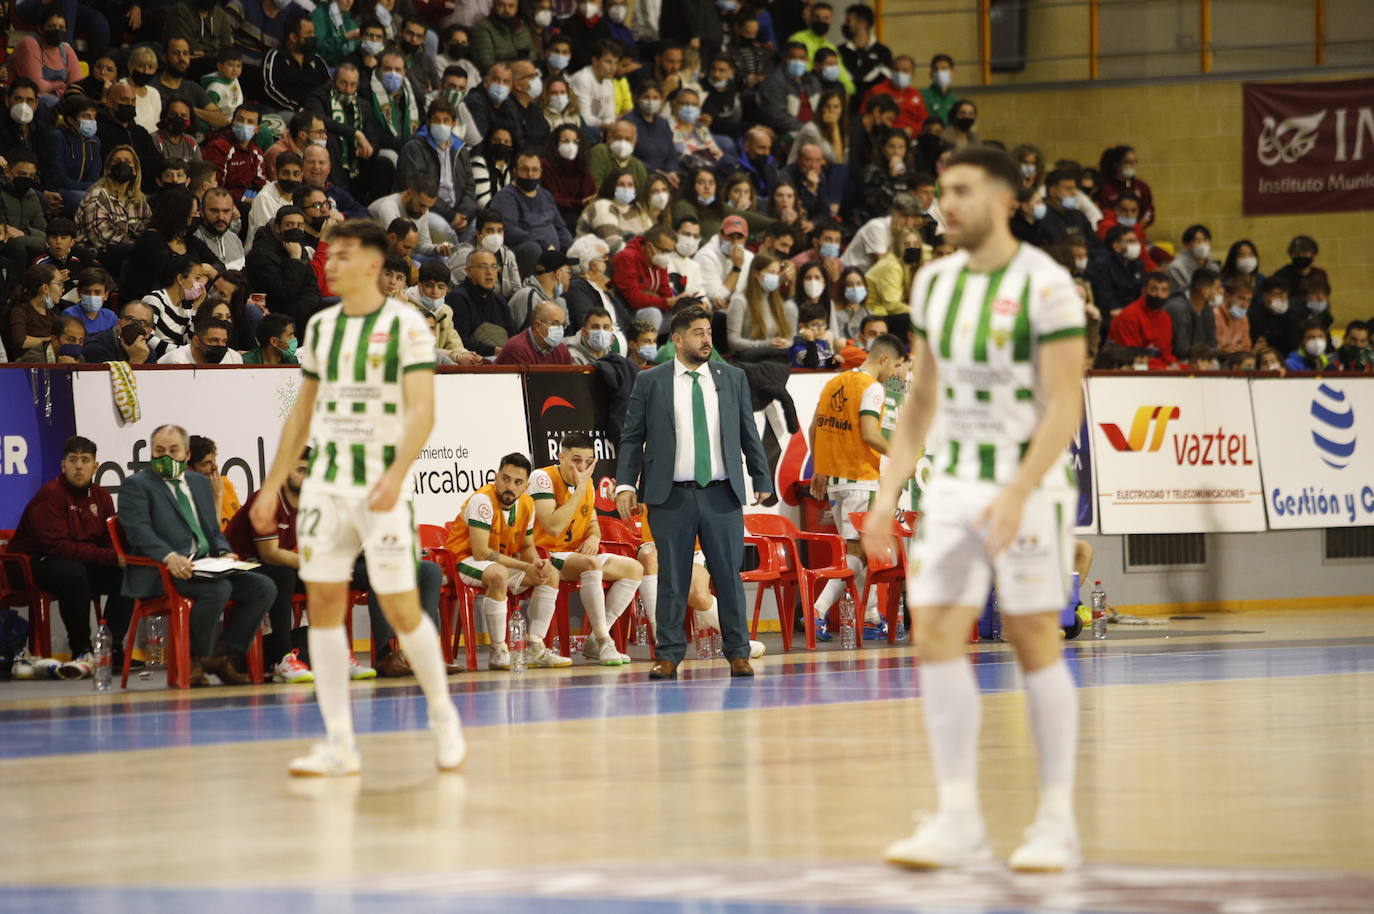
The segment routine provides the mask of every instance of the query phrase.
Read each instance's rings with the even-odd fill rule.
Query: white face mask
[[[613,336],[612,331],[604,329],[594,329],[587,332],[587,343],[589,348],[595,352],[601,352],[609,350],[611,347]]]
[[[1283,298],[1273,300],[1268,303],[1271,311],[1276,314],[1282,315],[1288,311],[1289,305],[1288,300]]]
[[[550,109],[556,113],[561,113],[567,106],[569,99],[568,95],[563,93],[549,95],[547,100]]]
[[[824,291],[825,283],[821,280],[813,277],[804,281],[803,288],[805,294],[808,300],[818,299]]]
[[[627,7],[622,4],[615,4],[608,7],[608,16],[612,22],[619,24],[625,21],[627,14]]]
[[[575,142],[565,142],[558,145],[558,151],[560,156],[566,160],[572,161],[577,157],[578,151],[578,144]]]
[[[661,252],[654,255],[652,259],[653,264],[661,268],[666,268],[671,264],[670,255]]]
[[[780,276],[775,273],[765,273],[760,275],[760,285],[766,292],[771,293],[777,290],[780,284]]]
[[[1322,313],[1328,310],[1329,302],[1321,299],[1307,299],[1307,308],[1314,313]]]
[[[1077,257],[1074,261],[1074,266],[1076,271],[1081,272],[1085,271],[1088,264],[1088,257]]]
[[[1221,292],[1216,292],[1211,298],[1209,303],[1213,306],[1221,306],[1224,302],[1224,294]]]
[[[1236,259],[1235,264],[1238,271],[1245,274],[1251,274],[1256,271],[1258,264],[1257,258],[1253,257],[1240,257]]]
[[[1122,253],[1123,257],[1129,261],[1133,261],[1139,258],[1141,253],[1141,245],[1137,242],[1129,242],[1124,247]]]
[[[629,158],[633,152],[633,146],[628,140],[613,140],[609,145],[609,149],[613,157],[618,160],[624,160]]]
[[[1131,167],[1122,167],[1120,170],[1120,175],[1122,180],[1129,181],[1133,179],[1135,175],[1135,169]]]
[[[1326,339],[1319,337],[1307,340],[1303,347],[1305,351],[1311,358],[1317,358],[1324,354],[1326,350]]]
[[[1248,311],[1244,306],[1232,304],[1228,309],[1231,316],[1235,319],[1241,319],[1247,317]]]
[[[943,90],[948,90],[952,82],[952,72],[949,70],[940,70],[935,72],[935,83]]]
[[[1190,248],[1190,252],[1196,261],[1202,262],[1206,260],[1210,253],[1210,243],[1205,241],[1195,242]]]
[[[679,235],[676,247],[677,252],[684,257],[692,257],[698,252],[700,238],[693,236]]]
[[[552,10],[540,10],[534,14],[534,22],[541,28],[547,28],[552,24],[553,18]]]
[[[655,211],[659,211],[667,207],[671,196],[666,192],[660,191],[649,196],[651,208]]]
[[[600,10],[600,5],[597,3],[585,3],[583,6],[583,13],[586,19],[596,18],[599,14]]]
[[[16,102],[10,109],[11,116],[15,122],[21,125],[27,125],[33,120],[34,116],[33,109],[23,102]]]
[[[501,250],[504,245],[504,237],[503,233],[492,233],[482,237],[480,244],[481,248],[490,253],[495,253]]]

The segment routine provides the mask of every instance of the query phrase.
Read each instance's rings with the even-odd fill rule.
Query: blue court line
[[[648,682],[643,672],[531,679],[493,678],[454,683],[450,690],[468,728],[719,711],[754,710],[907,699],[920,696],[920,664],[910,655],[763,666],[755,679],[731,679],[720,666],[692,671],[691,677],[671,682]],[[311,690],[299,689],[202,700],[173,696],[162,702],[91,702],[53,707],[0,712],[0,759],[318,737],[323,731]],[[1130,653],[1092,646],[1066,650],[1066,657],[1081,688],[1374,672],[1374,644],[1286,647],[1241,647],[1213,650]],[[362,734],[421,729],[427,724],[424,703],[417,687],[353,692],[356,731]],[[1020,689],[1020,674],[1009,652],[973,654],[975,672],[982,693],[1000,693]]]

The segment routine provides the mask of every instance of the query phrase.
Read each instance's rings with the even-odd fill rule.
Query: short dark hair
[[[296,153],[287,151],[280,154],[276,160],[275,165],[279,179],[281,170],[289,166],[293,166],[303,167],[303,157]]]
[[[877,322],[881,322],[886,326],[887,323],[885,315],[875,314],[868,314],[861,320],[860,327],[860,334],[862,335],[870,324]]]
[[[423,196],[437,197],[439,190],[438,181],[433,175],[418,170],[406,180],[406,189],[413,194]]]
[[[691,223],[700,226],[700,220],[695,214],[687,213],[674,220],[673,225],[674,231],[680,231],[681,227],[685,224]]]
[[[95,266],[82,269],[77,275],[77,289],[90,287],[96,285],[103,285],[107,291],[114,291],[115,287],[111,274],[102,267]]]
[[[1045,178],[1045,186],[1048,188],[1066,181],[1077,181],[1074,175],[1069,169],[1059,168],[1055,168],[1048,173]]]
[[[281,338],[286,328],[295,324],[295,320],[289,315],[278,312],[273,312],[264,316],[255,330],[254,337],[259,347],[264,349],[268,347],[272,338]]]
[[[849,5],[845,11],[845,15],[852,15],[862,20],[871,28],[875,21],[873,9],[865,4],[858,3]]]
[[[1316,240],[1310,236],[1304,235],[1297,235],[1289,243],[1287,251],[1291,257],[1299,251],[1310,251],[1314,257],[1319,251]]]
[[[75,223],[71,220],[64,217],[58,217],[47,221],[46,234],[48,237],[54,236],[75,237],[77,230]]]
[[[675,246],[676,242],[676,235],[673,230],[659,223],[655,223],[648,229],[642,237],[649,242],[657,246],[661,244]]]
[[[1311,330],[1317,330],[1325,334],[1326,330],[1325,325],[1321,319],[1317,317],[1309,317],[1302,322],[1301,329],[1304,335]]]
[[[934,70],[937,65],[942,62],[949,64],[951,68],[954,66],[954,60],[950,55],[942,53],[937,53],[930,59],[930,69]]]
[[[576,449],[594,449],[594,443],[592,439],[588,434],[578,431],[573,431],[564,435],[560,441],[559,448],[560,452]]]
[[[193,464],[199,462],[209,455],[217,452],[217,446],[214,441],[203,436],[190,434],[188,442],[188,463]]]
[[[195,336],[202,337],[211,329],[223,329],[228,333],[232,333],[233,327],[229,321],[215,317],[208,311],[204,313],[198,313],[193,325],[193,332]]]
[[[500,211],[490,207],[485,207],[477,212],[474,222],[477,229],[479,230],[488,225],[500,225],[504,227],[505,223],[504,217]]]
[[[63,457],[75,454],[89,454],[97,457],[97,446],[95,442],[88,438],[78,435],[73,435],[65,440],[63,446]]]
[[[1169,283],[1172,287],[1172,282],[1168,273],[1162,270],[1157,269],[1147,274],[1144,278],[1144,285],[1153,282],[1161,282]]]
[[[865,106],[865,111],[876,112],[880,111],[896,113],[900,112],[900,107],[893,96],[885,92],[881,92],[871,97],[867,102]]]
[[[419,273],[419,281],[440,282],[451,284],[451,273],[444,261],[427,261],[420,266]]]
[[[380,227],[370,219],[355,218],[334,224],[327,232],[327,239],[331,244],[341,239],[355,239],[360,247],[373,249],[384,257],[388,248],[385,234]]]
[[[1324,272],[1320,271],[1314,271],[1308,275],[1301,278],[1299,284],[1299,289],[1303,294],[1314,293],[1330,293],[1331,289],[1329,282]],[[48,235],[54,234],[52,226],[58,220],[54,220],[49,223]]]
[[[1220,275],[1218,271],[1206,268],[1196,270],[1191,278],[1189,285],[1189,292],[1193,293],[1201,291],[1220,279]]]
[[[816,320],[828,320],[829,314],[829,307],[819,302],[808,302],[800,306],[797,321],[799,327],[810,323]]]
[[[907,348],[897,336],[891,333],[883,333],[873,339],[868,348],[869,353],[873,354],[876,350],[883,349],[900,359],[905,359],[908,355]]]
[[[517,452],[512,452],[502,457],[498,465],[498,471],[507,466],[512,466],[524,470],[527,476],[532,473],[533,469],[531,462],[524,454]]]
[[[163,289],[169,287],[180,277],[190,274],[195,265],[195,261],[189,256],[183,255],[172,259],[165,264],[162,272],[158,279]]]
[[[701,320],[710,321],[710,316],[703,307],[694,304],[679,310],[672,315],[670,326],[670,334],[685,332],[694,322]]]
[[[7,94],[12,95],[17,89],[26,88],[32,89],[38,95],[38,88],[37,84],[33,79],[22,76],[17,76],[12,81],[8,87]]]
[[[597,42],[591,56],[594,58],[610,55],[618,59],[625,57],[625,47],[618,41],[614,39],[602,39]]]
[[[274,226],[280,228],[281,224],[287,217],[295,215],[301,216],[304,220],[305,216],[304,210],[300,207],[292,204],[280,207],[273,216],[272,223]]]
[[[1134,230],[1129,227],[1118,224],[1112,226],[1107,232],[1104,238],[1104,242],[1109,247],[1113,245],[1124,236],[1134,236]]]
[[[310,129],[312,122],[321,117],[316,112],[307,110],[298,112],[292,116],[288,124],[288,133],[293,136],[300,133],[308,133]]]
[[[1370,325],[1368,322],[1359,320],[1352,320],[1346,325],[1345,334],[1347,335],[1353,331],[1359,330],[1370,331]]]
[[[969,145],[955,151],[948,161],[947,169],[959,165],[968,165],[984,171],[987,176],[1005,185],[1015,192],[1020,186],[1019,169],[1007,152],[984,146]],[[1052,183],[1053,174],[1047,180],[1047,184]]]
[[[1210,231],[1206,226],[1199,224],[1194,224],[1186,228],[1182,235],[1182,240],[1184,244],[1190,244],[1197,236],[1201,235],[1209,240],[1213,237]]]
[[[594,307],[585,312],[583,319],[584,324],[592,318],[606,318],[610,319],[612,315],[605,307]]]

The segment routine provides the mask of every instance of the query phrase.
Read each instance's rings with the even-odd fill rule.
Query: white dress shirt
[[[611,79],[597,79],[593,66],[589,64],[570,76],[568,82],[571,90],[578,100],[578,105],[585,123],[590,128],[608,128],[616,121],[615,85]]]
[[[201,363],[197,361],[190,343],[172,350],[158,360],[158,364],[171,365],[205,365],[211,363]],[[226,353],[219,365],[243,365],[242,355],[231,348]]]
[[[701,282],[706,294],[711,300],[715,308],[726,308],[732,295],[742,292],[747,286],[751,264],[755,255],[746,249],[734,293],[730,292],[724,284],[733,267],[733,263],[720,249],[721,236],[717,234],[702,244],[694,258],[700,269]]]
[[[176,480],[164,478],[164,482],[172,496],[173,500],[179,503],[178,494],[178,489],[184,493],[190,504],[192,514],[199,524],[200,516],[188,481],[184,474]],[[187,547],[187,551],[178,550],[163,558],[164,563],[172,554],[178,554],[188,558],[192,558],[196,545],[196,541],[194,531],[191,540]],[[213,549],[213,545],[207,540],[207,550]]]
[[[705,405],[707,428],[711,444],[711,480],[724,480],[725,475],[717,390],[709,361],[696,369],[689,369],[679,358],[674,358],[674,414],[676,433],[676,451],[674,465],[674,482],[694,482],[696,475],[696,467],[693,407],[693,379],[687,375],[689,370],[697,371]]]

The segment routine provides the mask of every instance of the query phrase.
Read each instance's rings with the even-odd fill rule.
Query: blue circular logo
[[[1319,387],[1310,408],[1310,413],[1314,420],[1312,437],[1324,463],[1336,469],[1343,469],[1350,464],[1356,445],[1353,410],[1342,391],[1323,383]]]

